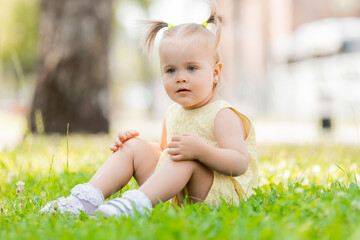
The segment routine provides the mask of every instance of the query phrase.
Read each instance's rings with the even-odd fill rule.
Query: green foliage
[[[204,204],[188,204],[182,207],[172,208],[166,203],[156,206],[150,217],[139,216],[114,218],[99,217],[95,219],[83,214],[79,216],[39,214],[39,210],[46,202],[68,194],[74,185],[88,180],[110,153],[107,147],[111,141],[110,136],[88,136],[70,135],[68,139],[69,143],[69,171],[67,171],[67,136],[36,136],[28,135],[21,144],[13,150],[6,150],[0,154],[0,239],[213,239],[360,239],[360,196],[359,177],[357,171],[360,153],[358,148],[342,146],[290,146],[286,145],[276,146],[259,146],[261,185],[249,199],[238,206],[224,205],[217,209],[212,209]],[[25,182],[25,191],[17,195],[16,191],[18,181]],[[133,179],[124,190],[137,187]]]
[[[24,69],[25,72],[33,70],[36,64],[37,48],[39,36],[39,0],[0,0],[0,34],[1,58],[5,68],[8,67],[14,68],[16,63],[16,59],[19,59],[21,65]]]

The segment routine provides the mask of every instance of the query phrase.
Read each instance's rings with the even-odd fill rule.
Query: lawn
[[[110,153],[108,146],[112,141],[108,135],[82,135],[58,136],[39,136],[27,135],[19,146],[12,150],[3,150],[0,154],[0,239],[148,239],[321,239],[360,239],[360,177],[358,172],[360,153],[360,147],[325,145],[296,146],[290,145],[273,145],[259,146],[260,187],[256,190],[257,194],[244,201],[237,207],[225,204],[218,209],[211,209],[203,203],[174,208],[169,208],[168,202],[155,207],[150,217],[135,216],[128,218],[90,218],[84,214],[79,216],[39,214],[39,209],[48,201],[70,193],[70,189],[75,185],[87,181]],[[25,183],[23,192],[16,191],[19,180]],[[132,180],[126,188],[136,188],[136,183]]]

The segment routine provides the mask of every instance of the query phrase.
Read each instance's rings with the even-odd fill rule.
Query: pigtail
[[[142,24],[143,22],[146,26],[147,30],[145,34],[144,39],[142,46],[143,50],[150,54],[151,51],[154,44],[155,39],[158,33],[162,28],[167,27],[168,27],[168,23],[161,21],[143,21]]]
[[[214,24],[216,26],[215,39],[215,48],[217,48],[220,40],[221,30],[221,25],[223,21],[223,17],[218,15],[217,14],[217,5],[215,0],[214,0],[210,2],[211,12],[210,16],[206,22]]]

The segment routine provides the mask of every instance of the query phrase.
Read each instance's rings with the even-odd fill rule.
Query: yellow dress
[[[231,104],[230,104],[224,100],[217,100],[197,109],[189,110],[183,109],[181,105],[174,103],[168,109],[166,115],[166,120],[167,142],[169,143],[171,139],[174,135],[181,135],[184,133],[192,133],[196,134],[207,144],[218,147],[218,144],[215,138],[214,131],[214,121],[217,114],[221,109],[228,108],[232,110],[238,115],[242,122],[245,130],[245,141],[249,155],[249,166],[247,171],[243,175],[236,177],[227,176],[214,171],[213,183],[204,202],[213,207],[217,207],[225,201],[230,204],[238,205],[240,199],[246,199],[255,192],[252,190],[258,186],[258,169],[255,132],[250,120],[245,116],[234,109]],[[167,156],[166,151],[162,153],[157,166],[158,168]],[[177,200],[175,198],[171,200],[173,203]]]

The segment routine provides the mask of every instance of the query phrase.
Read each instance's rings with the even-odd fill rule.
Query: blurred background
[[[113,134],[130,128],[137,129],[147,140],[157,140],[160,135],[161,125],[167,105],[172,104],[163,90],[156,48],[150,57],[141,52],[141,38],[144,30],[136,20],[159,19],[175,25],[188,22],[202,23],[211,13],[205,0],[85,0],[81,1],[63,0],[0,0],[0,150],[18,144],[25,134],[33,133],[42,134],[75,132],[96,133],[109,132]],[[224,79],[221,94],[254,122],[258,143],[289,143],[302,144],[323,142],[360,145],[360,0],[218,0],[218,11],[224,18],[224,24],[221,45]]]

